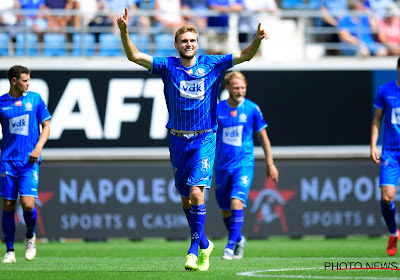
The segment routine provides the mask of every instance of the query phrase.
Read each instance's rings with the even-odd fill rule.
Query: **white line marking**
[[[239,276],[258,277],[268,278],[293,279],[343,279],[348,280],[346,279],[363,280],[398,280],[399,278],[376,277],[355,277],[327,276],[322,276],[300,275],[269,275],[264,273],[273,272],[296,271],[307,271],[311,270],[324,269],[322,268],[289,268],[285,269],[272,269],[256,271],[239,272],[235,274]]]

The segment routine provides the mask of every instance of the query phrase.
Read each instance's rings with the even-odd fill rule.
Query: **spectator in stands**
[[[79,15],[75,16],[73,22],[73,26],[77,29],[78,29],[83,26],[88,26],[90,22],[94,20],[99,10],[99,4],[97,0],[73,0],[73,6],[78,12],[79,10]]]
[[[222,54],[228,52],[228,42],[229,20],[229,13],[234,12],[239,12],[244,10],[243,0],[208,0],[210,10],[219,12],[222,14],[218,16],[212,16],[208,17],[207,50],[208,54]]]
[[[394,4],[394,1],[392,0],[366,0],[364,4],[364,8],[370,10],[375,17],[379,20],[383,19],[384,18],[388,7],[392,4]]]
[[[393,3],[386,9],[386,15],[383,19],[378,22],[378,31],[379,29],[378,35],[379,41],[385,45],[388,49],[390,55],[400,56],[400,10],[397,4]]]
[[[331,33],[317,36],[318,40],[329,43],[339,43],[339,39],[337,33],[337,29],[339,19],[348,9],[347,4],[347,0],[321,0],[321,2],[319,10],[321,13],[320,21],[317,21],[317,26],[319,25],[322,27],[331,29]],[[328,48],[326,53],[329,55],[335,55],[339,54],[339,50]]]
[[[154,11],[156,12],[155,17],[158,26],[162,28],[163,32],[167,32],[176,33],[174,32],[185,23],[181,14],[182,8],[181,4],[181,0],[155,0],[155,4]]]
[[[126,6],[130,11],[136,10],[138,8],[137,3],[141,0],[99,0],[100,2],[100,9],[106,14],[103,19],[104,23],[103,21],[100,26],[109,26],[113,27],[113,32],[117,34],[119,34],[115,18],[120,12],[120,11],[125,9]],[[132,21],[130,22],[130,26],[133,26],[137,24],[137,17],[133,17]]]
[[[349,12],[339,20],[338,26],[339,30],[339,37],[342,43],[342,53],[345,55],[353,55],[358,54],[364,57],[372,55],[379,56],[385,56],[388,54],[388,50],[381,44],[375,42],[372,36],[370,25],[370,21],[368,15],[364,13],[363,3],[358,0],[349,0],[348,2]]]
[[[17,23],[17,18],[15,14],[10,10],[14,9],[18,9],[19,4],[17,0],[3,0],[1,1],[0,2],[0,29],[4,29],[0,31],[0,33],[6,31],[9,35],[11,39],[10,42],[11,44],[14,39],[15,35],[15,31],[12,27],[16,25]],[[14,54],[14,49],[10,43],[9,45],[9,50],[10,54]]]
[[[196,26],[200,32],[205,30],[207,26],[208,0],[182,0],[182,10],[185,11],[189,11],[197,15],[195,16],[185,16],[184,19],[186,23],[184,24],[192,25]]]
[[[43,44],[43,34],[46,30],[48,26],[47,20],[44,15],[39,15],[36,11],[41,10],[43,11],[47,9],[46,5],[44,0],[20,0],[18,5],[21,10],[31,10],[32,12],[18,16],[18,25],[24,26],[28,28],[34,32],[38,35],[38,41]]]
[[[240,48],[247,46],[253,39],[255,35],[253,27],[257,25],[258,23],[262,21],[262,13],[269,13],[273,14],[278,10],[277,3],[273,0],[243,0],[244,5],[245,9],[239,18],[239,38]]]
[[[62,10],[70,9],[72,8],[71,3],[73,1],[67,0],[45,0],[45,3],[46,7],[52,10],[60,10],[58,11],[53,11],[47,16],[47,20],[49,31],[58,32],[63,32],[67,31],[65,30],[68,24],[68,22],[71,18],[65,14],[61,14],[64,12]]]

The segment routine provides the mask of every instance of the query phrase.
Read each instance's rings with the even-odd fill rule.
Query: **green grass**
[[[226,261],[221,259],[226,240],[215,240],[215,249],[211,257],[211,266],[209,272],[185,272],[184,267],[185,257],[190,241],[167,241],[163,239],[146,239],[142,241],[131,241],[123,239],[115,239],[104,242],[86,242],[62,243],[54,242],[37,244],[37,256],[31,263],[24,260],[24,243],[17,243],[15,247],[17,260],[15,264],[0,264],[0,279],[22,279],[26,280],[43,279],[160,279],[210,279],[214,280],[227,279],[356,279],[400,279],[400,271],[376,269],[370,270],[355,270],[333,271],[324,269],[325,262],[360,262],[364,267],[367,263],[377,266],[384,262],[392,262],[392,268],[400,267],[400,260],[395,257],[388,257],[385,250],[387,238],[350,237],[343,239],[334,239],[314,238],[296,239],[280,238],[276,237],[265,240],[249,240],[245,252],[245,258],[241,260]]]

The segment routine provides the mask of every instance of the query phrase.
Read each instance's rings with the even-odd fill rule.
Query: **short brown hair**
[[[8,78],[11,83],[12,78],[14,78],[14,77],[18,79],[22,73],[26,74],[30,74],[31,72],[28,68],[20,65],[16,65],[12,67],[8,70]]]
[[[227,85],[229,85],[231,80],[234,78],[240,79],[244,81],[247,86],[247,81],[244,75],[240,72],[236,71],[232,71],[227,73],[224,78],[226,86]]]
[[[175,34],[175,40],[176,44],[178,41],[178,37],[182,34],[183,34],[187,32],[191,32],[195,34],[196,34],[197,39],[198,41],[198,32],[196,27],[191,25],[185,25],[177,30]]]

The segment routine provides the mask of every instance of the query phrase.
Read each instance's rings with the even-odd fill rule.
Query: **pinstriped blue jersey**
[[[222,74],[228,69],[233,66],[233,55],[202,55],[197,58],[195,65],[189,67],[185,67],[180,63],[180,58],[172,57],[153,57],[152,69],[148,72],[160,75],[164,83],[164,94],[169,114],[169,120],[166,126],[169,129],[188,131],[195,131],[207,129],[217,130],[216,108],[217,100]]]
[[[242,102],[235,108],[230,107],[226,99],[218,104],[217,109],[218,126],[216,150],[215,169],[218,170],[226,170],[235,169],[239,167],[254,166],[254,147],[253,136],[254,132],[259,132],[268,126],[264,119],[260,108],[253,102],[244,98]]]
[[[400,149],[400,87],[398,86],[396,81],[392,81],[381,86],[378,91],[377,95],[374,102],[374,106],[384,111],[384,122],[383,126],[384,130],[383,141],[383,148],[390,149]]]
[[[1,160],[6,161],[26,161],[30,155],[37,143],[40,135],[39,124],[51,118],[51,116],[44,102],[39,94],[34,92],[29,91],[20,98],[13,98],[8,93],[0,96],[0,120],[2,128],[3,138],[1,145]]]

